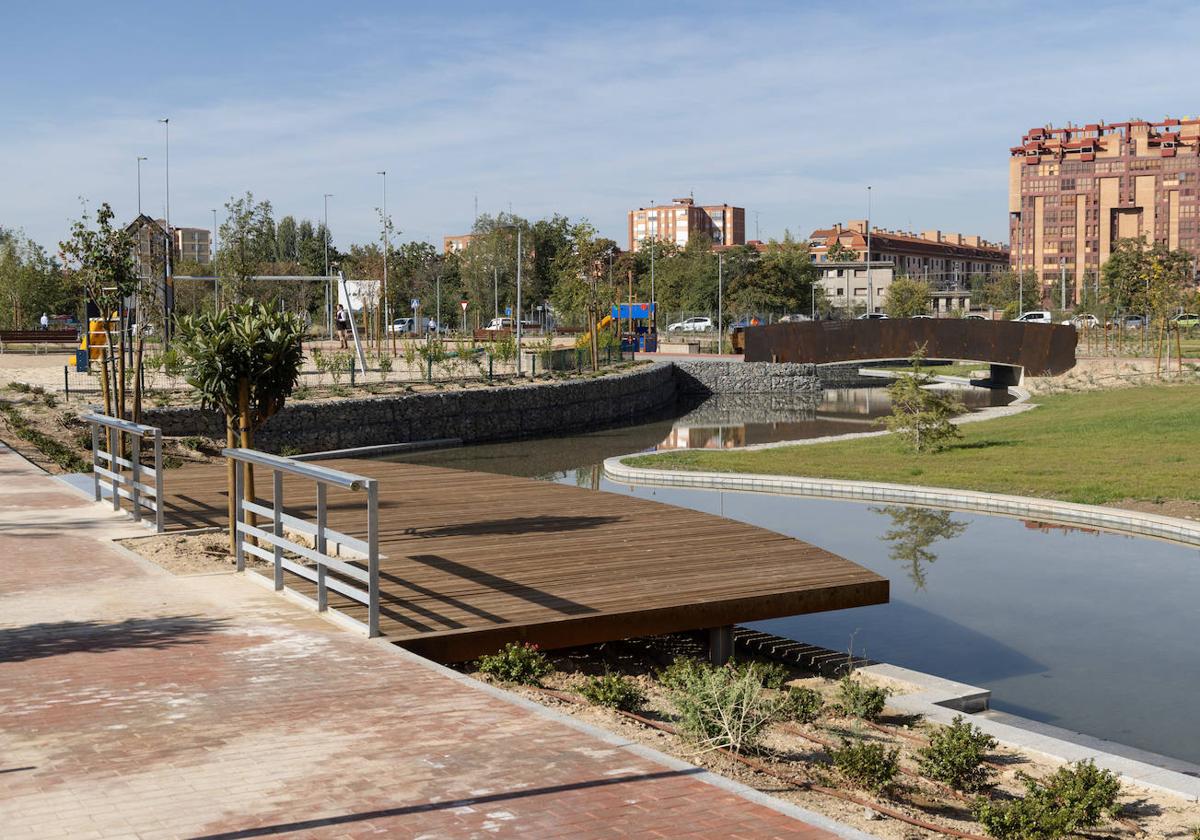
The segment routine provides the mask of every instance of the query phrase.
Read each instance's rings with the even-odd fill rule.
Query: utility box
[[[89,370],[89,351],[77,349],[75,352],[75,367],[77,372],[82,373],[87,373]]]

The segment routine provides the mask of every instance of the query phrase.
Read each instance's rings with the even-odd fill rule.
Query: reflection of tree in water
[[[907,567],[907,573],[917,591],[924,591],[926,584],[926,567],[937,561],[937,555],[930,550],[931,545],[940,539],[951,539],[960,535],[966,529],[966,523],[953,520],[950,512],[916,507],[887,506],[871,509],[875,512],[885,514],[892,519],[892,528],[881,537],[883,541],[891,543],[889,557]]]
[[[600,463],[589,466],[575,468],[575,480],[576,486],[594,490],[598,490],[600,485],[601,471]]]

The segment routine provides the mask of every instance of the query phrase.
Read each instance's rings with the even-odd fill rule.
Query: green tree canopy
[[[927,282],[904,276],[894,278],[886,293],[884,300],[884,310],[891,318],[910,318],[916,315],[927,313],[932,293],[931,287]]]

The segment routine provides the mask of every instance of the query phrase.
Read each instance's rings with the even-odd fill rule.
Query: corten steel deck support
[[[732,625],[723,626],[709,629],[709,661],[716,666],[723,666],[732,658],[734,642]]]
[[[876,320],[824,321],[777,324],[745,328],[745,361],[825,364],[849,361],[906,359],[923,346],[926,358],[973,360],[1021,368],[1031,376],[1059,375],[1074,367],[1078,336],[1074,326],[959,319],[880,319]]]

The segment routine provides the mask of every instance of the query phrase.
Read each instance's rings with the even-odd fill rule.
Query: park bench
[[[75,330],[8,330],[0,332],[0,352],[10,349],[11,345],[22,344],[29,344],[34,345],[35,351],[44,345],[57,344],[76,344],[80,338]]]

